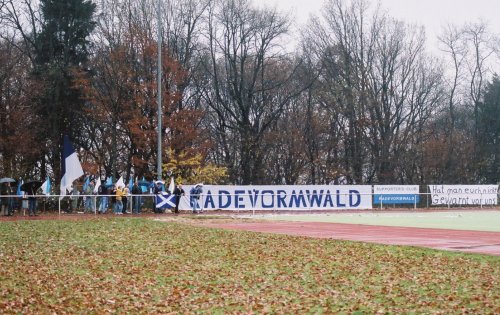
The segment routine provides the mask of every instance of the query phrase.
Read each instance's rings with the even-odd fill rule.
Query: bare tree
[[[213,123],[217,126],[222,143],[231,144],[229,150],[238,150],[235,162],[231,167],[234,181],[246,184],[263,182],[264,178],[263,160],[265,155],[262,144],[265,134],[280,115],[290,100],[300,92],[291,88],[292,78],[296,68],[278,45],[281,37],[286,34],[289,21],[274,10],[264,9],[254,9],[248,0],[225,0],[216,2],[211,6],[207,24],[208,32],[208,45],[207,58],[204,63],[205,71],[203,94],[205,100],[213,112],[213,117],[219,122]],[[232,143],[228,142],[228,137],[232,137]]]
[[[486,23],[481,21],[476,23],[469,23],[459,27],[450,25],[439,38],[444,52],[451,62],[450,73],[446,73],[448,84],[447,91],[448,115],[449,119],[446,146],[449,151],[445,155],[447,159],[444,168],[442,181],[447,182],[454,182],[461,176],[456,171],[459,166],[462,170],[464,164],[468,165],[467,174],[477,174],[480,167],[482,158],[479,153],[478,145],[480,144],[480,108],[485,88],[485,83],[493,73],[492,69],[497,59],[495,53],[498,49],[498,42],[494,34],[489,31]],[[460,146],[464,138],[470,139],[472,146],[468,152],[460,150],[461,153],[455,152]],[[471,176],[462,180],[473,182],[476,175]],[[475,160],[476,162],[465,163],[464,160]]]
[[[21,40],[15,42],[15,46],[18,50],[29,58],[33,65],[35,62],[35,56],[39,53],[40,49],[37,44],[37,38],[40,32],[42,20],[38,6],[38,1],[32,0],[3,0],[1,9],[2,27],[5,30],[0,35],[6,39],[19,37]]]
[[[438,37],[439,41],[441,44],[441,50],[449,57],[451,67],[449,67],[451,72],[448,80],[447,78],[448,102],[449,127],[447,129],[447,146],[448,150],[447,155],[447,159],[444,172],[447,178],[443,178],[444,182],[451,182],[453,175],[453,170],[456,166],[457,161],[455,152],[454,152],[457,145],[455,136],[456,120],[456,107],[460,105],[461,101],[460,94],[461,82],[464,78],[464,68],[463,66],[466,60],[467,52],[467,47],[463,37],[463,31],[452,25],[448,25],[446,29],[443,30],[443,34]]]
[[[400,176],[402,167],[406,169],[399,159],[417,141],[415,131],[427,120],[440,101],[438,96],[440,89],[439,67],[425,54],[424,47],[425,38],[423,30],[408,26],[381,13],[378,7],[371,9],[368,1],[361,0],[348,2],[337,0],[330,0],[325,7],[323,20],[315,19],[309,27],[307,47],[311,47],[311,51],[323,69],[318,81],[316,93],[318,102],[335,118],[335,137],[342,150],[339,155],[338,180],[351,183],[374,182],[385,183],[407,180]]]
[[[169,51],[171,56],[179,61],[186,74],[183,83],[179,86],[182,96],[177,105],[178,110],[182,110],[185,105],[196,106],[199,102],[199,96],[198,91],[194,88],[193,79],[196,74],[200,69],[200,54],[202,47],[203,32],[202,28],[205,22],[207,11],[212,0],[169,0],[167,4],[165,12],[165,29],[166,47]]]
[[[37,139],[40,132],[42,123],[32,109],[31,102],[40,95],[43,86],[30,79],[31,64],[26,55],[20,54],[17,48],[23,43],[0,39],[0,173],[16,178],[29,175],[38,176],[40,170],[36,166],[42,151]]]
[[[490,72],[488,65],[488,60],[494,53],[495,49],[489,44],[494,42],[492,35],[488,31],[486,22],[479,22],[465,25],[463,32],[465,39],[470,47],[470,57],[467,61],[467,66],[469,73],[470,80],[469,83],[469,92],[473,107],[475,123],[474,135],[477,140],[478,133],[479,117],[478,108],[484,91],[484,87],[486,78]]]

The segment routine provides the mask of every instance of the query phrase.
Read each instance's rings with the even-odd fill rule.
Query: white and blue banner
[[[478,205],[476,206],[485,205],[497,205],[498,199],[498,185],[429,185],[429,190],[431,197],[432,205]]]
[[[199,200],[203,210],[239,210],[243,211],[247,210],[318,210],[351,209],[372,209],[372,186],[368,185],[289,185],[236,186],[205,185]],[[182,210],[189,210],[189,192],[192,186],[185,185],[184,189],[186,193],[181,199],[179,207]]]
[[[374,204],[414,204],[420,202],[419,189],[419,185],[374,185]]]

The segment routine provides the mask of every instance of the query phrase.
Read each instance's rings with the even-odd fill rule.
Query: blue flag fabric
[[[84,183],[83,187],[83,191],[85,192],[90,183],[90,177],[91,176],[87,177]]]
[[[23,194],[23,192],[21,190],[21,185],[23,184],[23,180],[20,180],[18,184],[17,193],[18,196],[22,196]]]
[[[176,201],[177,197],[176,196],[162,191],[159,195],[158,193],[155,198],[156,208],[167,209],[174,208],[175,206]]]
[[[42,187],[43,194],[48,195],[50,195],[51,187],[51,182],[49,177],[47,175],[46,181],[42,184],[41,189]]]
[[[110,187],[113,186],[112,179],[112,177],[108,177],[105,184],[106,187]]]
[[[47,177],[47,181],[46,194],[50,194],[51,188],[51,182],[49,177]]]
[[[132,176],[129,180],[129,184],[128,186],[130,193],[132,191],[133,185],[133,181]]]

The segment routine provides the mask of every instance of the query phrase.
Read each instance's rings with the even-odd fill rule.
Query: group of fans
[[[69,213],[80,210],[82,205],[84,209],[84,213],[94,213],[105,214],[110,209],[116,214],[121,214],[130,213],[137,214],[141,213],[145,198],[144,194],[148,192],[150,194],[157,195],[165,191],[169,195],[175,196],[174,201],[175,206],[170,209],[175,213],[179,213],[179,206],[182,196],[185,196],[185,192],[181,184],[174,187],[173,191],[166,190],[161,181],[153,182],[144,191],[137,181],[130,188],[125,185],[108,185],[99,183],[96,189],[96,180],[90,177],[80,192],[75,186],[71,187],[68,197],[63,199],[63,210]],[[1,211],[2,215],[13,215],[16,205],[20,208],[29,208],[29,215],[36,215],[36,192],[28,193],[26,207],[15,199],[16,192],[10,183],[1,183],[1,195],[5,196],[0,199]],[[190,207],[193,213],[199,213],[203,211],[199,200],[203,191],[203,184],[200,183],[192,187],[189,192],[189,197]],[[156,206],[156,202],[153,202],[154,213],[164,213],[164,209]],[[35,200],[32,203],[30,199]]]
[[[100,214],[105,214],[111,206],[114,214],[122,214],[129,213],[137,214],[141,213],[144,198],[142,189],[136,180],[131,189],[124,185],[99,185],[97,191],[99,206],[95,205],[96,197],[91,197],[95,191],[95,181],[91,180],[83,189],[84,201],[84,212],[92,213],[96,210]],[[190,189],[190,206],[194,214],[202,211],[199,201],[200,197],[203,191],[203,184],[197,184]],[[175,196],[175,206],[171,209],[175,213],[179,213],[179,204],[182,196],[185,196],[185,192],[181,184],[174,187],[172,192],[166,189],[167,194],[171,194]],[[78,201],[80,193],[77,189],[73,189],[70,194],[70,202],[67,208],[68,213],[78,208]],[[150,194],[158,195],[164,191],[163,184],[160,181],[152,182],[148,188]],[[164,209],[156,206],[155,202],[154,213],[163,213]],[[132,211],[130,213],[129,207]]]

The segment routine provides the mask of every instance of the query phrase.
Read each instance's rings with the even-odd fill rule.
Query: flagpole
[[[162,113],[161,109],[162,97],[161,93],[162,73],[162,69],[161,65],[162,61],[161,51],[162,47],[161,16],[161,2],[162,1],[158,0],[157,16],[158,30],[158,49],[157,72],[157,91],[158,119],[158,123],[157,156],[157,179],[160,180],[162,179],[162,166],[161,168],[162,160]]]

